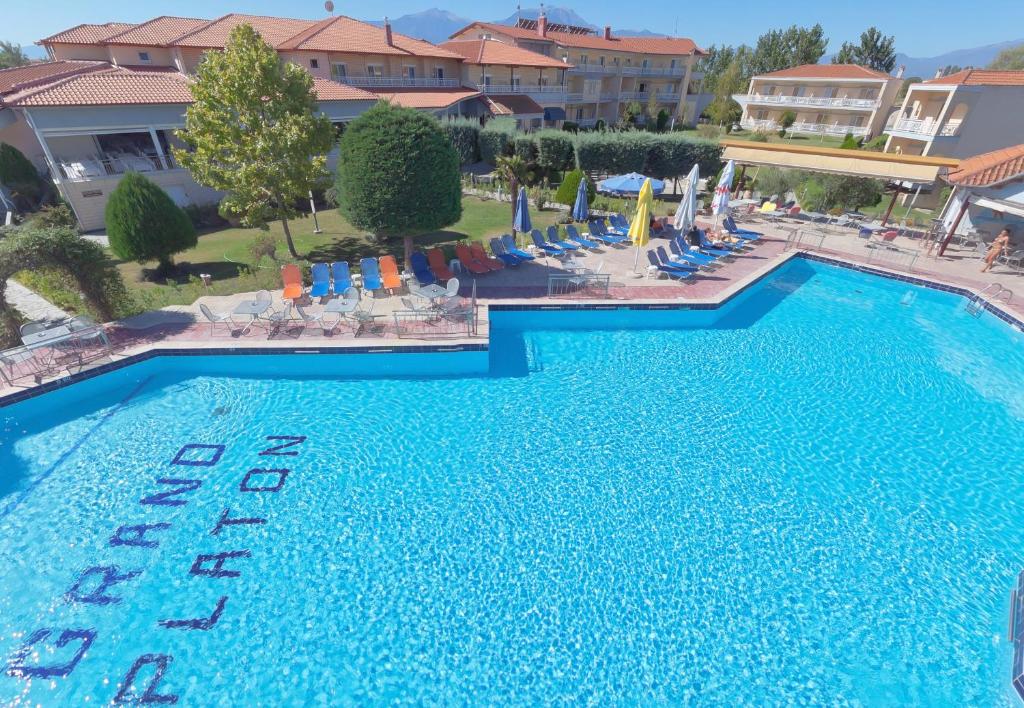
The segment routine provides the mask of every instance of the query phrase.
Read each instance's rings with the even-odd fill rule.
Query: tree
[[[196,246],[197,236],[191,221],[185,212],[175,204],[168,194],[155,183],[138,173],[129,172],[124,176],[110,195],[105,211],[105,223],[111,251],[121,259],[139,262],[158,260],[158,274],[167,274],[173,269],[173,254]]]
[[[770,31],[760,36],[754,49],[751,62],[752,75],[762,74],[806,64],[816,64],[826,52],[827,40],[821,25],[817,24],[810,28],[802,28],[794,25],[784,30],[778,29]]]
[[[186,130],[177,132],[189,149],[172,148],[175,157],[199,183],[228,193],[220,205],[224,215],[236,216],[245,226],[265,228],[269,221],[280,219],[291,256],[298,258],[288,221],[298,215],[297,204],[327,179],[326,156],[334,144],[334,131],[328,118],[317,113],[312,76],[298,65],[281,61],[276,51],[250,26],[242,23],[231,31],[224,52],[206,52],[191,88],[194,100],[186,112]]]
[[[791,110],[786,110],[781,116],[779,120],[779,126],[780,128],[779,133],[780,137],[784,137],[787,131],[796,121],[797,116],[795,112]]]
[[[30,63],[32,61],[23,50],[20,44],[6,41],[0,41],[0,69],[22,66]]]
[[[895,40],[894,36],[884,36],[877,28],[872,26],[860,35],[860,44],[844,42],[840,50],[833,58],[833,63],[844,64],[855,64],[879,71],[890,73],[896,65]]]
[[[1017,46],[1003,49],[988,66],[987,68],[993,70],[1024,70],[1024,43]]]
[[[5,143],[0,143],[0,183],[6,186],[12,193],[15,198],[22,202],[22,206],[31,209],[45,190],[45,184],[32,164],[22,152],[12,145]]]
[[[588,180],[582,170],[576,169],[567,173],[557,191],[555,197],[555,202],[569,206],[571,209],[575,204],[580,180],[586,180],[587,202],[591,205],[596,197],[596,190],[592,182]]]
[[[526,183],[529,169],[528,163],[519,155],[513,155],[511,156],[504,156],[497,158],[497,162],[496,169],[502,180],[508,185],[512,200],[512,211],[514,216],[516,209],[516,201],[520,186]]]
[[[369,231],[385,241],[402,237],[407,267],[411,257],[414,237],[442,229],[458,221],[462,214],[459,157],[435,119],[416,110],[398,107],[382,101],[350,123],[340,142],[340,154],[336,182],[340,213],[357,228]]]

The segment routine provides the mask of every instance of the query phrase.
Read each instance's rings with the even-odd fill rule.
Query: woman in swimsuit
[[[986,272],[991,269],[998,257],[1009,247],[1010,233],[1009,228],[1004,228],[994,240],[991,245],[984,259],[985,263],[980,272]]]

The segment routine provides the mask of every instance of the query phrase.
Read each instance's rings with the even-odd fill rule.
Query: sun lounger
[[[762,232],[758,232],[738,227],[732,217],[728,216],[723,221],[723,225],[726,231],[732,235],[747,240],[757,240],[764,235]]]
[[[716,260],[714,256],[703,254],[690,248],[681,237],[677,237],[669,243],[670,248],[676,259],[692,263],[696,265],[710,268],[711,266],[716,265]]]
[[[474,259],[486,266],[489,270],[494,271],[502,270],[505,266],[505,263],[499,259],[488,256],[482,245],[478,242],[473,242],[469,244],[470,252]]]
[[[455,248],[457,258],[465,269],[471,273],[479,275],[489,273],[490,269],[484,264],[474,258],[469,248],[464,244],[458,244]]]
[[[609,218],[607,226],[604,219],[597,219],[595,223],[606,233],[623,237],[628,237],[630,226],[629,222],[623,217],[616,215],[616,219]]]
[[[428,250],[426,256],[430,270],[439,281],[447,281],[454,277],[449,267],[442,249],[435,247]]]
[[[396,260],[393,256],[387,255],[379,257],[379,265],[383,287],[393,294],[395,290],[400,290],[403,284]]]
[[[528,260],[535,260],[534,256],[528,252],[517,247],[514,239],[510,234],[505,234],[500,239],[504,252],[525,261]]]
[[[659,246],[654,249],[658,260],[663,265],[693,272],[699,271],[699,265],[683,260],[675,260],[670,257],[663,246]]]
[[[573,224],[568,224],[565,226],[568,239],[578,244],[582,247],[588,249],[596,249],[600,247],[600,243],[587,239],[580,235],[576,228]]]
[[[381,278],[378,265],[376,258],[364,258],[360,260],[360,265],[362,277],[362,285],[364,290],[373,291],[384,288]]]
[[[283,288],[282,298],[287,300],[301,298],[304,292],[301,271],[297,265],[291,264],[284,264],[281,269]]]
[[[309,291],[310,298],[325,297],[330,293],[330,276],[329,267],[324,263],[314,263],[311,268],[312,284]]]
[[[736,254],[730,249],[724,249],[718,248],[707,239],[706,233],[702,230],[698,229],[700,244],[699,251],[719,257],[726,257],[733,256]]]
[[[513,254],[507,253],[500,238],[494,237],[489,240],[491,249],[495,256],[507,265],[513,267],[520,265],[524,260]]]
[[[559,246],[548,242],[543,239],[539,230],[533,229],[530,233],[536,247],[551,255],[560,256],[564,254],[566,251]]]
[[[547,238],[548,242],[561,248],[564,250],[575,251],[579,250],[580,246],[560,239],[558,233],[558,228],[559,227],[552,225],[547,228]]]
[[[647,254],[650,264],[655,267],[658,271],[666,274],[671,278],[682,281],[693,277],[693,271],[687,270],[665,265],[661,263],[654,251],[648,251]]]
[[[414,275],[420,286],[427,286],[437,282],[435,275],[430,269],[427,256],[418,251],[414,251],[410,257],[410,262]]]
[[[343,295],[353,285],[348,262],[334,262],[331,266],[333,281],[333,293],[336,295]]]
[[[605,244],[615,246],[623,244],[629,240],[627,236],[609,233],[601,222],[595,220],[588,223],[591,236]]]

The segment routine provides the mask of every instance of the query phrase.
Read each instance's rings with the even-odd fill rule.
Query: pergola
[[[724,160],[730,159],[743,166],[758,166],[801,170],[883,180],[888,181],[894,194],[882,222],[887,223],[899,194],[921,187],[932,186],[950,171],[957,168],[960,161],[954,158],[904,155],[900,154],[780,143],[763,143],[735,140],[722,140]]]

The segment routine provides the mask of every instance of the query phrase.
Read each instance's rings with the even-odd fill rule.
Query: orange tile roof
[[[98,44],[113,35],[124,31],[136,26],[132,23],[122,23],[112,22],[103,24],[81,24],[41,40],[37,43],[43,45],[52,43],[63,44]]]
[[[69,76],[110,67],[107,62],[95,61],[60,60],[49,62],[41,62],[0,70],[0,96],[24,90],[42,83],[47,83]]]
[[[1024,71],[1003,71],[972,69],[966,69],[947,76],[926,80],[921,83],[927,84],[950,85],[989,85],[1024,86]]]
[[[336,16],[321,21],[275,46],[280,50],[300,50],[392,55],[461,59],[459,55],[430,43],[400,34],[392,31],[392,45],[387,44],[384,28],[344,16]]]
[[[490,32],[525,40],[538,41],[549,41],[562,46],[600,50],[662,55],[686,55],[703,53],[690,38],[658,37],[620,37],[613,34],[611,39],[605,39],[603,35],[591,34],[579,34],[549,31],[542,38],[535,30],[486,22],[474,22],[451,35],[453,39],[470,28],[479,27]]]
[[[1024,143],[1014,146],[986,153],[961,160],[958,168],[947,175],[945,179],[952,184],[983,187],[996,184],[1017,178],[1024,178]]]
[[[268,44],[275,47],[318,23],[314,21],[239,14],[229,14],[210,22],[172,42],[172,46],[208,49],[225,47],[230,31],[242,24],[250,24]]]
[[[458,54],[466,59],[469,63],[483,65],[499,65],[562,69],[571,68],[572,65],[520,47],[493,39],[470,39],[450,40],[441,44],[443,48]]]
[[[894,78],[888,74],[855,64],[808,64],[758,75],[754,78],[761,78],[765,77],[778,78],[838,79],[852,79],[885,80]]]
[[[403,107],[421,109],[439,109],[446,108],[462,100],[479,96],[480,92],[467,89],[419,89],[413,88],[397,90],[387,88],[385,89],[372,89],[372,93],[382,99]]]
[[[106,38],[102,43],[120,45],[166,46],[185,35],[202,27],[211,21],[205,19],[168,16],[161,16],[131,27],[125,31],[120,32]]]
[[[482,97],[493,115],[528,115],[543,114],[545,109],[527,95],[512,94],[510,95],[489,95]]]
[[[191,104],[190,78],[173,70],[151,70],[139,68],[113,67],[108,65],[107,69],[67,77],[8,96],[6,101],[12,105],[31,107],[64,106],[165,104]],[[314,88],[320,101],[377,100],[377,95],[358,88],[321,78],[314,78]]]

